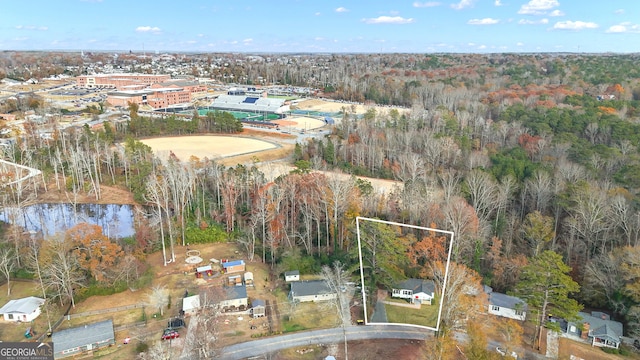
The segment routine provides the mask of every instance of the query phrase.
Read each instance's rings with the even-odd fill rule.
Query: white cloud
[[[459,10],[473,6],[473,3],[476,1],[474,0],[462,0],[458,3],[451,4],[451,8],[456,9],[454,10]]]
[[[252,38],[246,38],[248,39],[244,39],[243,42],[243,43],[248,44],[253,42],[253,39]]]
[[[145,32],[157,33],[161,32],[161,29],[159,27],[143,26],[138,26],[135,30],[136,32],[147,33]]]
[[[364,22],[368,24],[406,24],[413,23],[415,19],[411,18],[405,18],[398,16],[393,17],[387,16],[380,16],[376,18],[368,18],[361,20]]]
[[[317,12],[313,15],[318,16],[322,15],[321,14],[320,12]]]
[[[531,25],[544,24],[548,24],[549,20],[545,18],[538,20],[534,20],[522,19],[518,21],[518,24],[523,25]]]
[[[495,0],[494,3],[495,6],[501,6],[505,5],[500,1],[502,0]]]
[[[467,23],[467,24],[474,25],[491,25],[496,24],[500,21],[497,19],[488,18],[485,18],[481,19],[470,19]]]
[[[605,31],[608,33],[640,33],[640,25],[636,24],[633,24],[629,22],[624,22],[610,27]]]
[[[597,24],[592,22],[574,21],[563,21],[561,22],[557,22],[553,27],[554,29],[567,30],[575,30],[592,29],[599,28]]]
[[[193,44],[197,43],[197,41],[193,40],[188,40],[187,43],[189,44]]]
[[[522,5],[517,14],[525,14],[536,15],[545,14],[547,10],[560,6],[558,0],[531,0],[527,3]]]
[[[557,9],[549,13],[549,16],[553,17],[557,17],[564,16],[565,14],[565,13]]]
[[[413,3],[413,7],[419,8],[423,8],[440,6],[442,4],[438,2],[426,2],[422,3],[417,1]]]
[[[520,42],[517,42],[516,45],[517,46],[519,47],[524,46],[524,43]]]
[[[623,9],[618,9],[614,11],[614,13],[620,15],[625,13],[625,10]]]
[[[348,12],[349,10],[343,7],[339,7],[335,9],[335,12],[341,13],[344,12]]]
[[[44,31],[48,30],[48,27],[44,26],[40,26],[26,25],[27,26],[22,25],[18,25],[14,27],[19,30],[35,30]]]

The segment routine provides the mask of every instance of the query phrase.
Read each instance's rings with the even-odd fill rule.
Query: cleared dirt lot
[[[279,146],[275,143],[258,139],[245,137],[209,135],[207,136],[195,136],[165,137],[141,140],[145,144],[151,147],[156,154],[162,158],[166,158],[172,153],[182,161],[188,161],[192,155],[201,159],[207,158],[211,159],[215,159],[228,157],[274,149]]]

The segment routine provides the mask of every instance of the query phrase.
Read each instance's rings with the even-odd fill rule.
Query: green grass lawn
[[[414,309],[406,307],[385,304],[385,309],[387,313],[388,321],[391,323],[401,323],[419,325],[431,327],[436,327],[438,312],[438,306],[434,301],[434,305],[422,305],[420,309]]]

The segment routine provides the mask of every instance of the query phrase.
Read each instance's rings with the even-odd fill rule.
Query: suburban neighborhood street
[[[262,355],[289,348],[310,345],[333,343],[339,343],[343,341],[344,337],[342,328],[327,329],[295,333],[288,335],[273,337],[242,343],[230,346],[223,349],[220,359],[225,360],[237,360]],[[346,328],[348,341],[371,339],[406,339],[423,340],[432,334],[430,331],[418,328],[414,328],[403,326],[386,325],[382,326],[376,325],[369,325],[365,326],[351,326]]]

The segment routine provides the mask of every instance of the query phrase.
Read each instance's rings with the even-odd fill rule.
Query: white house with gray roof
[[[391,296],[394,298],[399,298],[406,299],[415,304],[424,304],[431,305],[435,295],[435,283],[431,280],[416,279],[410,278],[398,284],[393,287]]]
[[[40,307],[45,303],[44,299],[32,296],[24,298],[11,300],[0,309],[0,314],[2,314],[5,321],[14,322],[30,322],[39,316],[41,312]]]
[[[488,313],[493,315],[500,316],[517,320],[522,321],[526,320],[527,305],[524,301],[517,297],[508,295],[502,293],[494,292],[492,288],[486,285],[484,288],[488,296],[489,307],[488,308]]]
[[[309,281],[299,281],[291,282],[291,287],[289,295],[289,299],[292,301],[303,302],[314,302],[331,300],[337,298],[337,293],[331,290],[325,280],[313,280]]]
[[[99,322],[53,332],[52,336],[52,340],[54,348],[54,358],[58,359],[89,351],[97,350],[97,349],[115,344],[115,337],[112,319]]]

